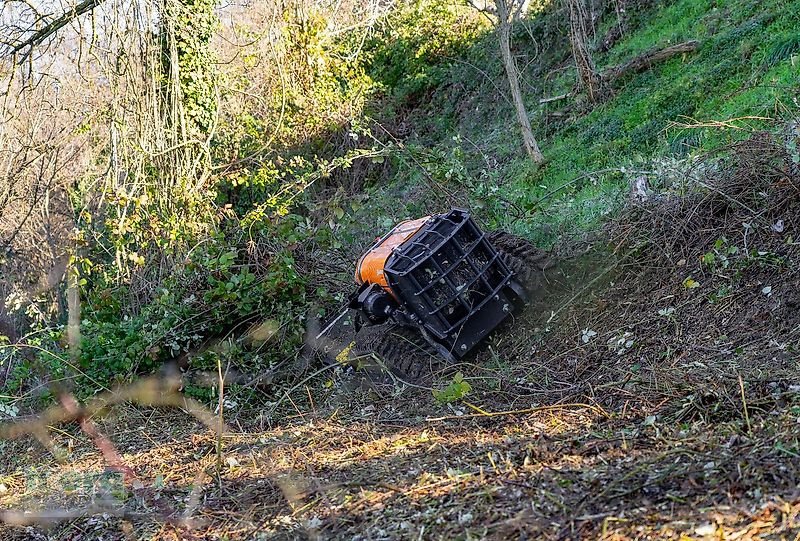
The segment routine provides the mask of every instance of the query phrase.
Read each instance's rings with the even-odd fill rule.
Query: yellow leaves
[[[687,277],[683,282],[682,284],[684,288],[689,289],[694,289],[700,287],[700,283],[695,280],[691,277]]]
[[[355,345],[355,340],[346,346],[336,357],[336,361],[339,363],[345,363],[349,360],[349,356],[350,352]]]
[[[135,252],[130,252],[128,255],[128,259],[133,263],[137,265],[142,266],[146,263],[144,257]]]
[[[138,196],[135,196],[126,192],[123,188],[120,188],[115,191],[112,201],[118,206],[122,208],[126,207],[132,204],[137,207],[142,206],[146,206],[151,200],[149,194],[145,192]]]

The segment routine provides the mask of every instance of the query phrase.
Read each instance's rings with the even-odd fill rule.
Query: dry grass
[[[66,539],[92,527],[106,514],[103,532],[111,538],[236,538],[309,537],[346,539],[457,538],[515,538],[524,533],[535,538],[640,538],[647,531],[653,539],[703,531],[765,533],[777,538],[799,528],[795,477],[799,462],[790,449],[775,444],[796,430],[796,417],[787,412],[755,418],[752,437],[743,435],[740,421],[710,424],[699,421],[683,427],[668,423],[643,423],[637,414],[607,419],[586,410],[560,410],[488,420],[474,418],[436,422],[410,416],[392,401],[364,406],[343,419],[341,408],[271,430],[230,434],[226,438],[226,466],[218,478],[214,475],[215,437],[194,423],[179,423],[175,414],[126,408],[119,412],[131,425],[115,420],[116,439],[129,466],[151,484],[105,510],[94,507],[87,494],[69,494],[60,484],[69,474],[102,472],[100,456],[81,441],[73,445],[73,456],[82,458],[52,471],[52,485],[26,495],[20,471],[8,479],[4,506],[18,508],[45,503],[80,514],[81,507],[95,512],[63,522],[48,532],[55,539]],[[37,447],[19,447],[14,453],[20,463]],[[25,531],[7,526],[8,537]],[[168,434],[162,430],[166,423],[173,427]],[[202,495],[191,505],[197,491]]]

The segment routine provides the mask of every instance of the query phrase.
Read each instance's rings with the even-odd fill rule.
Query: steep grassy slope
[[[427,204],[412,196],[404,207],[379,196],[388,190],[382,183],[365,216],[391,216],[395,218],[446,205],[442,198],[430,205],[430,190],[414,190],[413,186],[441,182],[460,195],[455,200],[481,212],[486,220],[549,244],[559,235],[594,228],[618,208],[621,195],[633,177],[646,173],[652,184],[663,185],[674,162],[739,139],[769,123],[756,118],[786,118],[797,113],[796,93],[800,85],[800,2],[741,0],[679,0],[654,2],[632,14],[624,38],[607,52],[594,55],[600,70],[615,66],[649,50],[695,39],[701,42],[698,52],[678,57],[616,82],[612,98],[590,110],[581,96],[540,104],[538,100],[572,92],[576,82],[566,34],[565,12],[558,2],[546,3],[516,28],[513,44],[533,125],[549,164],[539,171],[524,157],[493,33],[478,35],[460,57],[442,57],[434,83],[412,92],[400,84],[393,94],[412,133],[405,142],[419,153],[415,159],[396,160],[393,180],[399,187],[387,193],[425,193]],[[612,11],[597,23],[597,42],[618,19]]]

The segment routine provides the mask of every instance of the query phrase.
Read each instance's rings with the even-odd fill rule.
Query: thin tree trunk
[[[614,8],[617,20],[615,24],[611,26],[595,49],[598,53],[604,53],[608,51],[613,47],[624,37],[627,32],[628,20],[628,9],[627,4],[628,0],[613,0]]]
[[[498,29],[500,41],[500,48],[503,62],[507,75],[512,96],[526,151],[532,160],[538,164],[543,163],[544,157],[533,134],[532,129],[519,84],[519,73],[511,53],[510,44],[510,34],[511,26],[508,7],[504,0],[497,0]]]
[[[605,93],[602,79],[596,68],[588,46],[587,16],[584,0],[569,0],[570,18],[570,30],[569,35],[580,84],[586,90],[590,103],[597,103],[603,100]]]

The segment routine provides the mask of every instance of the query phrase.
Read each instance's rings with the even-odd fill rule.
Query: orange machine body
[[[378,285],[391,295],[396,298],[387,281],[384,271],[385,264],[395,248],[401,245],[423,227],[430,217],[426,216],[415,220],[408,220],[400,223],[378,242],[360,258],[356,267],[355,278],[358,285],[366,283],[373,283]]]

